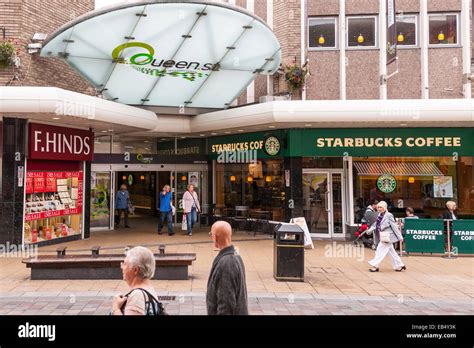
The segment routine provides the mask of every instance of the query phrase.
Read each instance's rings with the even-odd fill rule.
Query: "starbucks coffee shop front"
[[[391,212],[397,217],[404,217],[406,207],[413,207],[417,216],[424,218],[439,218],[446,206],[446,202],[451,200],[457,203],[460,218],[473,218],[474,212],[474,132],[472,128],[377,128],[367,129],[355,128],[347,129],[332,128],[328,129],[293,129],[208,138],[208,151],[213,161],[214,192],[213,201],[220,214],[231,214],[239,205],[255,212],[269,211],[271,220],[288,221],[293,217],[304,216],[313,237],[343,239],[349,238],[354,228],[360,223],[369,201],[374,199],[386,201]]]

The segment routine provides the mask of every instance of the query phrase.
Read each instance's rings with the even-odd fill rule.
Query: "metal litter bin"
[[[282,224],[276,229],[274,243],[274,276],[277,281],[304,281],[304,232],[299,226],[291,224]]]

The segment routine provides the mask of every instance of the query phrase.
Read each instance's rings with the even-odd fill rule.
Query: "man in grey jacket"
[[[206,302],[208,315],[248,315],[248,307],[247,294],[244,264],[238,252],[232,244],[231,238],[232,232],[231,226],[226,221],[218,221],[212,225],[210,233],[214,242],[214,246],[220,250],[213,263],[209,277],[207,287]]]

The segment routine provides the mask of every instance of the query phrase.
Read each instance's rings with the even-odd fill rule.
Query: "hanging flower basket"
[[[285,79],[287,82],[290,92],[293,92],[299,90],[304,86],[305,82],[305,78],[308,71],[306,67],[301,67],[295,64],[286,64],[284,68]]]
[[[16,43],[14,40],[10,39],[5,41],[0,41],[0,68],[5,68],[14,65],[16,65],[17,59],[18,50],[16,47]]]

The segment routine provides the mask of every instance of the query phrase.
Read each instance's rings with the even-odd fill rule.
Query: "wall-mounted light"
[[[360,44],[364,43],[365,40],[363,34],[362,36],[361,32],[357,38],[357,42]]]
[[[122,180],[126,180],[127,178],[126,174],[125,176],[124,174],[122,177]]]
[[[405,38],[403,34],[400,32],[397,37],[397,42],[401,43],[404,42]]]
[[[181,181],[186,181],[187,179],[186,175],[184,175],[181,177]]]
[[[438,41],[444,41],[445,39],[445,33],[444,35],[443,31],[440,31],[439,35],[438,33]]]
[[[141,181],[145,180],[145,176],[143,175],[141,175],[140,178],[140,180],[143,180]]]
[[[248,183],[249,182],[253,182],[253,178],[250,174],[247,178]]]
[[[233,175],[230,176],[230,181],[232,182],[236,181],[236,177]]]
[[[409,177],[408,179],[408,183],[412,184],[415,183],[415,178],[413,177]]]
[[[318,43],[321,45],[325,44],[325,39],[323,35],[321,34],[318,40]]]
[[[271,182],[272,181],[272,177],[270,176],[266,176],[265,181],[267,182]]]

